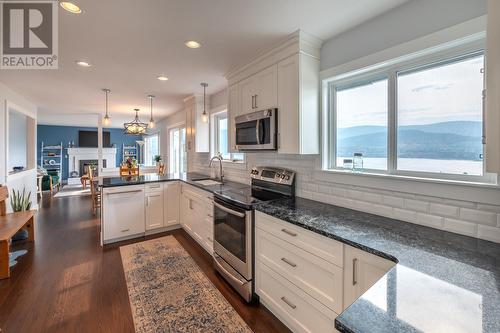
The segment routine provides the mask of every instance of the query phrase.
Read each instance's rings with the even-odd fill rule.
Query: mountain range
[[[399,126],[397,135],[398,157],[455,160],[480,160],[483,149],[481,141],[482,129],[481,122],[471,121],[452,121],[421,125]],[[352,156],[354,152],[362,152],[364,157],[387,157],[387,127],[381,126],[355,126],[347,128],[339,128],[338,133],[339,139],[337,149],[337,156]]]

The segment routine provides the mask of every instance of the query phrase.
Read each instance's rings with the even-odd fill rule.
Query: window
[[[335,93],[336,99],[336,157],[336,165],[343,168],[347,168],[352,162],[354,154],[361,153],[363,157],[363,169],[370,169],[387,170],[387,133],[388,111],[388,82],[387,78],[370,81],[363,81],[353,85],[342,86],[336,87]]]
[[[170,147],[169,154],[169,165],[168,163],[170,173],[181,173],[186,172],[186,155],[185,142],[186,132],[185,128],[173,128],[169,130],[169,143]]]
[[[479,180],[484,177],[482,133],[483,108],[482,102],[484,57],[482,52],[475,52],[443,57],[433,56],[431,61],[423,59],[394,65],[352,76],[346,75],[341,79],[329,82],[330,103],[327,114],[330,126],[326,161],[328,169],[353,169],[359,172],[368,172],[459,180]]]
[[[214,116],[214,153],[220,153],[223,159],[223,160],[235,162],[244,162],[244,153],[230,153],[228,141],[229,137],[228,130],[228,123],[227,112],[222,112]]]
[[[159,137],[158,133],[153,135],[145,136],[144,141],[145,141],[144,148],[144,164],[147,166],[152,166],[156,164],[156,161],[154,160],[155,156],[159,155]]]
[[[482,138],[482,102],[483,76],[482,71],[484,60],[482,55],[479,55],[432,65],[405,72],[399,72],[397,76],[397,99],[398,103],[397,118],[397,170],[470,175],[482,175],[483,171],[482,158],[483,153]]]

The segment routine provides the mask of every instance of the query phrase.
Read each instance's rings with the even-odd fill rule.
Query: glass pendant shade
[[[145,134],[149,124],[141,122],[138,116],[139,109],[134,109],[135,113],[135,117],[133,121],[126,123],[124,123],[124,133],[130,135],[140,135]]]
[[[108,89],[106,88],[101,90],[105,93],[105,115],[103,119],[103,125],[105,126],[109,126],[111,122],[111,118],[109,117],[108,110],[108,95],[111,91]]]
[[[203,122],[208,122],[208,115],[206,111],[206,87],[209,85],[206,83],[202,83],[200,84],[203,88],[203,112],[201,116],[202,123]]]

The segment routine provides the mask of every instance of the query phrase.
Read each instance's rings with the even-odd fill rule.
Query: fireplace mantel
[[[68,171],[70,176],[73,171],[79,172],[80,160],[98,160],[98,148],[67,148],[68,160]],[[106,162],[107,167],[116,167],[116,160],[117,148],[102,148],[102,157]],[[68,184],[76,184],[80,183],[80,174],[76,177],[68,177]]]

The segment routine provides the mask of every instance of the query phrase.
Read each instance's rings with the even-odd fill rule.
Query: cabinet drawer
[[[314,233],[289,223],[260,212],[255,212],[256,219],[255,219],[257,228],[261,229],[270,233],[279,238],[323,259],[340,267],[343,267],[343,243],[334,240]]]
[[[256,242],[256,260],[260,261],[300,288],[310,295],[324,304],[337,313],[342,312],[342,304],[343,272],[342,268],[313,255],[260,229],[257,229]]]
[[[163,191],[163,184],[161,183],[153,183],[151,184],[146,184],[145,187],[145,192],[147,193],[154,192]]]
[[[262,302],[282,321],[294,332],[309,332],[314,333],[319,332],[324,333],[333,332],[337,332],[334,327],[334,320],[337,314],[320,303],[308,295],[278,274],[273,271],[261,262],[257,262],[256,279],[256,292],[260,297]]]

